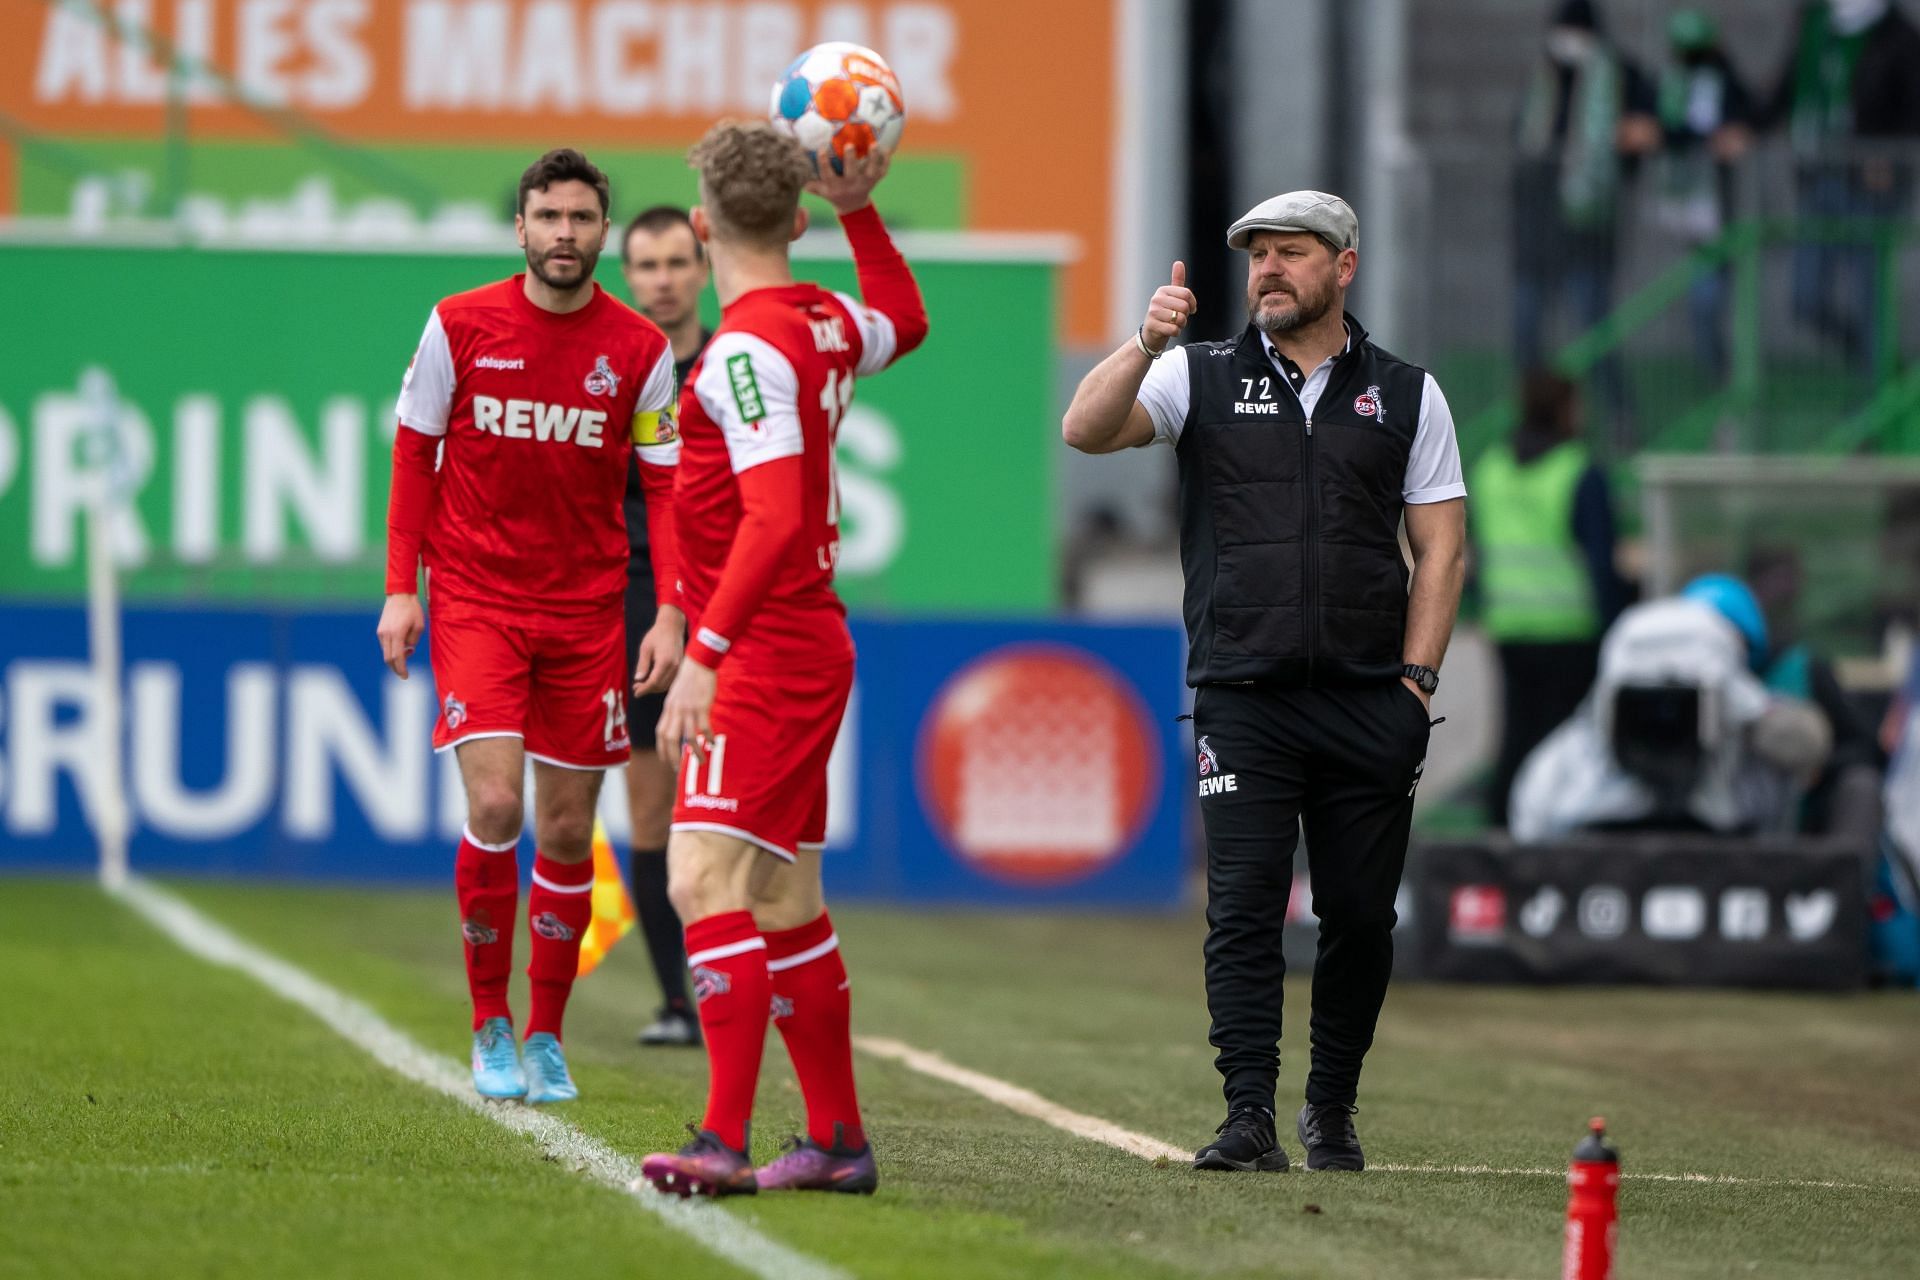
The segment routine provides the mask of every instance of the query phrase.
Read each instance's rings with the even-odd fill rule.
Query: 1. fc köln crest
[[[1381,388],[1376,385],[1369,385],[1364,393],[1357,397],[1354,402],[1354,409],[1360,416],[1379,419],[1384,424],[1384,406],[1381,396]]]
[[[614,372],[609,357],[603,354],[598,356],[594,367],[585,380],[584,387],[589,395],[610,397],[617,394],[620,376]]]

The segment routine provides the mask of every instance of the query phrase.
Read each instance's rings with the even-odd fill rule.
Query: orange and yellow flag
[[[636,921],[635,911],[621,875],[619,865],[602,823],[596,818],[593,840],[594,881],[591,895],[592,917],[581,944],[578,974],[583,977],[592,972],[618,940],[634,929]]]

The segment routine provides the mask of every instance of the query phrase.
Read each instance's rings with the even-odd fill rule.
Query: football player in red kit
[[[673,600],[671,497],[678,446],[673,423],[674,361],[664,333],[592,282],[608,231],[609,182],[582,154],[565,148],[540,157],[520,178],[516,227],[527,261],[526,273],[442,300],[433,310],[400,394],[390,505],[386,601],[377,632],[384,658],[401,679],[424,624],[416,571],[425,560],[431,603],[430,653],[439,707],[434,747],[457,752],[469,813],[456,861],[456,886],[473,1009],[475,1086],[482,1095],[551,1103],[577,1097],[561,1045],[562,1019],[591,912],[591,837],[602,774],[629,757],[623,693],[628,676],[623,600],[629,555],[622,501],[632,449],[640,450],[659,600]],[[522,778],[528,757],[533,759],[536,843],[529,900],[531,1001],[524,1055],[517,1051],[507,993],[520,881],[516,850],[523,823]],[[636,686],[662,688],[672,676],[683,616],[669,603],[642,640]]]
[[[917,286],[868,199],[888,164],[878,151],[818,178],[798,145],[763,122],[724,122],[710,131],[689,156],[701,179],[693,225],[708,249],[724,317],[681,396],[682,451],[675,497],[676,549],[690,640],[658,725],[658,748],[681,765],[669,852],[670,892],[681,921],[711,1072],[706,1112],[691,1144],[644,1161],[644,1176],[663,1192],[717,1195],[780,1189],[873,1191],[878,1178],[854,1093],[847,976],[820,888],[828,758],[851,690],[855,655],[833,580],[838,544],[834,441],[857,377],[877,373],[923,341],[928,323]],[[784,1155],[756,1171],[749,1159],[749,1121],[770,1013],[790,1053],[807,1108],[807,1133]],[[853,249],[862,301],[793,280],[787,250],[808,224],[798,198],[804,186],[834,206]]]

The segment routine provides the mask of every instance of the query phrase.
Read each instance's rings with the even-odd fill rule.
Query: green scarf
[[[1562,214],[1569,227],[1592,231],[1611,223],[1616,211],[1620,172],[1615,140],[1623,106],[1623,77],[1619,63],[1606,45],[1598,43],[1574,72],[1567,136],[1559,157],[1559,192]],[[1543,61],[1536,70],[1521,112],[1519,140],[1521,155],[1538,159],[1552,156],[1557,77],[1553,64]]]
[[[1814,6],[1804,11],[1793,75],[1790,132],[1797,150],[1817,149],[1826,141],[1851,133],[1853,79],[1871,28],[1843,36],[1832,29],[1825,6]]]

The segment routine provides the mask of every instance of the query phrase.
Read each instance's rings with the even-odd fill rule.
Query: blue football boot
[[[525,1088],[526,1102],[536,1104],[572,1101],[578,1098],[579,1092],[570,1075],[561,1044],[554,1034],[543,1032],[529,1035],[523,1049],[526,1083]]]
[[[483,1097],[501,1099],[523,1098],[529,1090],[522,1069],[511,1022],[505,1016],[486,1019],[475,1032],[471,1061],[476,1091]]]

